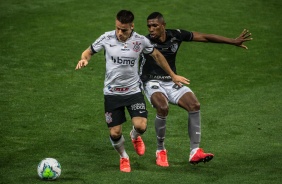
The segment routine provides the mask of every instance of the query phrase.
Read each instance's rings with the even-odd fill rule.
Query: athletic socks
[[[157,150],[165,150],[164,142],[165,138],[166,126],[166,117],[161,117],[157,115],[155,119],[155,129],[157,137]]]
[[[193,112],[189,112],[188,125],[188,132],[190,140],[190,151],[191,151],[196,148],[200,148],[199,147],[201,136],[201,126],[200,111],[195,111]]]
[[[189,112],[188,125],[188,132],[190,140],[190,151],[196,148],[200,148],[199,147],[201,136],[201,126],[200,111],[196,111],[192,112]],[[166,126],[166,117],[164,117],[156,116],[155,121],[155,129],[157,137],[157,150],[165,150],[164,142],[165,138]],[[113,139],[110,135],[110,139],[111,143],[115,150],[119,153],[120,157],[127,158],[129,158],[125,150],[124,144],[125,140],[123,136],[123,135],[117,139]],[[135,139],[142,134],[136,131],[134,127],[133,128],[130,135],[132,139]]]
[[[129,157],[126,152],[125,149],[124,144],[125,140],[123,136],[124,135],[120,135],[122,136],[116,139],[113,139],[110,135],[110,140],[112,145],[117,152],[119,153],[120,157],[125,158],[129,158]]]
[[[140,137],[140,133],[136,131],[136,129],[134,127],[134,125],[130,133],[131,139],[132,139],[136,140],[139,135]]]
[[[145,130],[141,132],[135,129],[134,125],[130,133],[131,139],[132,139],[136,140],[138,136],[141,136],[146,130],[145,128]]]

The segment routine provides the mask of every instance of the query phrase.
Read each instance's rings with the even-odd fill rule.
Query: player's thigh
[[[189,92],[192,92],[193,93],[191,89],[188,87],[183,85],[182,87],[181,85],[181,87],[172,82],[173,83],[169,83],[171,84],[166,86],[166,90],[168,91],[168,99],[170,103],[174,104],[178,104],[178,103],[182,96]]]
[[[120,125],[126,121],[126,119],[124,107],[119,107],[119,108],[107,110],[105,112],[105,116],[106,122],[108,126],[109,127],[113,127],[119,125]]]
[[[164,90],[160,84],[160,81],[151,80],[144,83],[144,91],[145,95],[150,103],[153,105],[152,102],[152,98],[153,94],[158,93],[162,93],[167,99],[167,95],[165,89]]]
[[[194,93],[190,92],[185,93],[180,99],[179,98],[178,105],[181,107],[187,110],[188,111],[196,111],[200,110],[200,104],[197,98]]]
[[[125,111],[125,107],[124,106],[120,106],[116,105],[119,104],[120,100],[121,99],[117,99],[111,96],[105,96],[104,99],[104,103],[105,117],[107,125],[109,128],[112,127],[119,125],[120,125],[126,121]]]
[[[161,92],[156,92],[152,94],[151,99],[151,103],[153,106],[154,107],[158,109],[159,108],[168,108],[168,100],[166,96]]]
[[[140,94],[136,94],[131,100],[131,105],[129,105],[128,104],[127,109],[131,117],[132,121],[133,124],[141,128],[145,126],[147,122],[148,111],[147,113],[146,105],[144,97],[142,93],[138,93]]]

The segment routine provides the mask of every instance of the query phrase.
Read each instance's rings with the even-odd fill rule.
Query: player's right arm
[[[76,69],[81,69],[81,68],[86,66],[87,64],[88,66],[88,61],[90,60],[92,55],[93,55],[91,48],[90,47],[88,48],[82,53],[81,58],[78,62],[78,64],[77,64],[75,69],[78,70]]]
[[[91,58],[91,56],[98,52],[104,48],[103,46],[106,36],[104,33],[103,35],[102,35],[97,39],[96,39],[94,43],[89,46],[91,47],[89,47],[83,52],[81,56],[81,60],[79,60],[77,65],[75,69],[78,70],[76,69],[81,69],[81,68],[86,66]]]
[[[169,75],[170,75],[174,83],[175,83],[179,86],[182,86],[182,84],[190,84],[189,81],[190,83],[189,79],[186,78],[182,76],[176,75],[171,69],[167,61],[163,55],[159,50],[155,49],[154,49],[150,56],[152,56],[158,65]]]

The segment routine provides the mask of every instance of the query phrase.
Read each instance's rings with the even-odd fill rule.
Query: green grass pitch
[[[112,0],[108,1],[96,0],[92,1],[64,0],[1,0],[0,5],[0,120],[0,184],[35,184],[46,183],[38,178],[36,170],[38,164],[44,157],[54,157],[62,164],[62,174],[56,183],[75,184],[90,183],[129,183],[140,184],[147,183],[162,184],[166,183],[231,184],[245,183],[250,184],[276,184],[281,182],[282,124],[282,70],[281,17],[282,1],[276,0],[265,1],[261,0],[215,0],[211,1],[199,0],[152,1],[148,0],[130,1]],[[201,104],[202,120],[202,139],[201,146],[208,152],[214,153],[215,157],[211,162],[194,166],[189,164],[189,142],[187,134],[187,112],[175,106],[171,106],[167,124],[166,146],[170,163],[170,168],[160,168],[155,165],[155,153],[156,145],[153,121],[156,112],[148,103],[149,118],[147,131],[143,137],[147,150],[143,157],[139,157],[135,154],[128,135],[131,128],[130,120],[124,124],[125,145],[131,160],[132,173],[120,173],[119,168],[119,157],[109,142],[108,131],[104,118],[102,91],[105,67],[103,53],[97,54],[83,70],[74,70],[82,52],[100,35],[115,28],[115,15],[121,9],[131,9],[135,15],[135,30],[141,34],[147,34],[146,18],[153,11],[162,11],[167,23],[167,28],[177,28],[207,33],[212,33],[234,38],[238,36],[244,28],[249,29],[254,40],[246,43],[248,50],[228,45],[205,43],[183,43],[179,52],[177,60],[178,73],[190,79],[190,86],[197,96]]]

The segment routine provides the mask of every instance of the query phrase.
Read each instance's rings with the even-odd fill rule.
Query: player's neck
[[[164,32],[159,38],[160,43],[161,42],[165,42],[166,38],[166,33]]]

